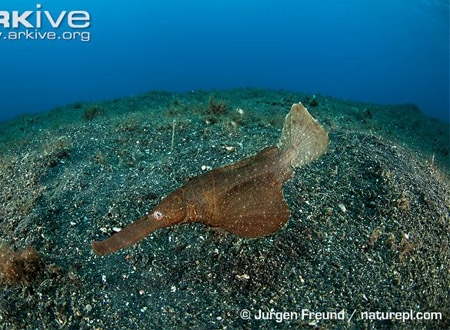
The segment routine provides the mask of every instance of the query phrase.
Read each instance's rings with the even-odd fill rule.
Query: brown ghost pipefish
[[[129,246],[139,241],[157,229],[185,223],[199,222],[212,227],[218,227],[237,235],[248,238],[255,238],[276,232],[289,220],[290,212],[283,196],[282,185],[293,176],[294,169],[305,165],[317,159],[326,151],[329,141],[327,132],[309,113],[301,103],[294,104],[286,117],[278,145],[265,148],[257,154],[232,164],[212,170],[192,180],[170,194],[157,205],[150,214],[146,215],[104,241],[92,241],[92,247],[95,253],[101,256]]]

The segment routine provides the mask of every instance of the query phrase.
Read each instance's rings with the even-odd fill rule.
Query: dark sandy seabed
[[[198,91],[179,94],[155,92],[97,103],[76,103],[42,114],[24,116],[0,125],[0,243],[0,329],[260,329],[444,329],[450,326],[450,280],[449,237],[450,230],[449,147],[449,125],[425,117],[415,105],[381,106],[284,91],[252,89],[238,89],[226,91]],[[329,151],[317,161],[299,170],[284,187],[284,194],[293,214],[286,226],[273,235],[257,239],[244,239],[198,223],[158,230],[138,244],[109,256],[97,257],[91,252],[90,241],[103,239],[151,210],[164,196],[204,171],[239,160],[277,142],[285,116],[293,103],[302,101],[330,133]],[[441,312],[441,321],[361,320],[360,313],[366,311],[411,311],[416,312]],[[302,309],[318,312],[345,311],[345,320],[300,319]],[[259,310],[266,312],[298,312],[298,320],[271,320],[254,320]],[[251,320],[242,319],[239,312],[244,309],[250,310]]]

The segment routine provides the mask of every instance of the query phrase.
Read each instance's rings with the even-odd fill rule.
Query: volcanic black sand
[[[297,328],[342,329],[442,329],[450,327],[450,260],[449,254],[450,220],[450,156],[449,125],[427,118],[414,105],[380,106],[291,92],[252,89],[225,91],[198,91],[180,94],[156,92],[104,102],[71,104],[44,114],[24,116],[0,125],[0,243],[0,323],[2,329],[291,329]],[[90,240],[101,240],[150,211],[164,196],[206,170],[231,163],[277,142],[285,116],[293,103],[302,101],[329,132],[330,144],[327,153],[314,163],[296,171],[295,177],[284,186],[284,194],[292,212],[288,225],[273,235],[255,239],[244,239],[198,223],[158,230],[136,245],[104,257],[97,257],[91,252]],[[377,317],[376,313],[404,312],[391,315],[389,320],[363,320]],[[412,316],[441,320],[394,320]],[[302,317],[306,310],[319,313],[316,318]],[[345,319],[321,320],[317,318],[342,315]],[[268,320],[258,319],[261,311]]]

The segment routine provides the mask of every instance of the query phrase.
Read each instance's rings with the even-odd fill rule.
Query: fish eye
[[[154,211],[152,215],[154,219],[158,221],[162,221],[164,217],[164,215],[161,211],[157,210],[155,211]]]

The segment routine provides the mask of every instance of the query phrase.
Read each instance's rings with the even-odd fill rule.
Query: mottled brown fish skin
[[[293,167],[276,168],[280,165],[279,158],[279,150],[275,147],[268,147],[256,155],[227,166],[218,168],[208,172],[192,180],[170,194],[147,215],[126,227],[118,233],[103,241],[92,241],[92,248],[97,255],[105,255],[136,243],[156,229],[183,223],[200,222],[213,227],[220,227],[235,234],[245,237],[258,237],[277,231],[289,218],[290,212],[282,196],[282,185],[293,173]],[[158,215],[163,216],[160,220]]]
[[[105,240],[101,241],[92,241],[92,248],[95,253],[100,256],[112,253],[118,250],[131,245],[139,241],[143,238],[148,235],[153,231],[158,228],[158,224],[151,221],[147,215],[129,225],[123,229],[118,233]]]
[[[200,222],[209,226],[221,228],[229,232],[243,237],[254,238],[273,233],[280,229],[289,220],[290,212],[283,196],[282,186],[293,175],[295,167],[299,167],[316,159],[325,152],[328,144],[328,134],[321,126],[300,103],[293,105],[286,119],[279,145],[265,148],[257,154],[232,164],[212,170],[192,180],[170,194],[155,207],[152,212],[126,227],[118,233],[103,241],[92,241],[92,248],[97,255],[105,255],[134,244],[157,229],[185,223]]]

